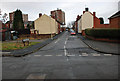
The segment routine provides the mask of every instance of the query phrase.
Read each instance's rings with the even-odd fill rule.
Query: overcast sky
[[[82,15],[84,10],[85,10],[85,7],[88,7],[90,12],[94,13],[93,12],[95,11],[98,18],[101,17],[103,17],[105,22],[106,23],[110,22],[108,20],[109,17],[118,11],[118,4],[119,0],[24,0],[26,1],[22,0],[19,0],[19,3],[18,0],[1,0],[0,5],[1,10],[2,8],[2,13],[6,13],[9,14],[9,12],[12,12],[16,10],[16,9],[20,9],[23,13],[28,14],[29,20],[29,21],[33,21],[38,18],[39,14],[40,13],[50,15],[50,11],[55,10],[58,8],[63,10],[65,13],[66,23],[67,23],[71,21],[75,21],[75,20],[77,16],[78,15]]]

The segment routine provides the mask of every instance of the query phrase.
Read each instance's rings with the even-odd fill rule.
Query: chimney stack
[[[89,8],[85,8],[85,11],[89,11]]]
[[[39,13],[39,17],[43,16],[42,15],[42,13]]]
[[[83,11],[83,15],[85,12],[86,11]]]
[[[93,16],[96,16],[96,12],[93,12]]]

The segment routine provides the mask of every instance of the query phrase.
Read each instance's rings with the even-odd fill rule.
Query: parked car
[[[75,31],[71,31],[70,35],[71,34],[72,35],[76,35]]]

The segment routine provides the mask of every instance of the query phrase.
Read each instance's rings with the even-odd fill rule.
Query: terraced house
[[[94,25],[94,21],[93,23],[94,19],[94,12],[92,15],[91,11],[90,13],[88,7],[87,9],[86,7],[84,12],[83,10],[83,15],[81,15],[80,19],[78,21],[78,33],[82,33],[85,29],[90,28],[92,28]]]

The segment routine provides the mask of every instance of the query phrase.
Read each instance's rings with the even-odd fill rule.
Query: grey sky
[[[1,8],[3,13],[7,13],[17,10],[15,9],[20,9],[23,13],[28,14],[29,18],[29,20],[33,21],[38,18],[39,14],[40,13],[50,15],[50,11],[55,10],[58,8],[63,10],[65,12],[66,18],[66,23],[70,22],[71,21],[75,21],[75,19],[77,16],[78,15],[82,15],[84,8],[85,10],[85,4],[87,8],[88,7],[89,7],[89,11],[93,12],[94,11],[95,11],[98,18],[101,17],[103,17],[105,21],[105,23],[108,23],[108,19],[106,19],[118,11],[118,1],[120,0],[111,0],[107,1],[107,0],[106,1],[100,0],[95,1],[95,0],[90,1],[86,0],[81,1],[77,0],[69,0],[71,1],[66,0],[66,2],[63,1],[65,0],[57,0],[59,1],[52,0],[51,2],[47,0],[43,1],[44,0],[36,1],[38,0],[33,0],[25,1],[25,2],[21,0],[18,2],[17,2],[14,0],[9,0],[9,2],[6,0],[0,2],[0,7],[3,7]]]

